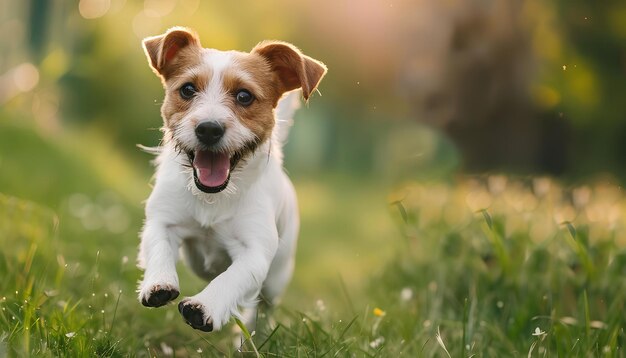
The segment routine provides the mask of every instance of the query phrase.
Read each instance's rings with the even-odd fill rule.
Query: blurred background
[[[394,187],[413,180],[452,181],[460,174],[491,173],[556,176],[568,183],[600,178],[621,183],[626,179],[626,75],[626,4],[622,1],[542,0],[386,0],[254,1],[234,2],[187,0],[28,0],[24,1],[0,0],[0,193],[50,207],[59,217],[58,246],[67,249],[66,255],[89,262],[96,252],[108,252],[112,263],[127,258],[129,283],[140,276],[132,266],[142,220],[142,201],[150,194],[151,156],[140,151],[135,145],[156,146],[160,140],[162,86],[149,68],[140,41],[178,24],[196,29],[205,48],[248,50],[263,39],[279,39],[294,43],[306,54],[324,62],[330,70],[315,96],[299,112],[286,149],[286,167],[297,187],[303,219],[298,271],[287,299],[331,295],[343,281],[349,287],[357,286],[386,259],[394,246],[388,239],[398,232],[389,216],[389,194]]]

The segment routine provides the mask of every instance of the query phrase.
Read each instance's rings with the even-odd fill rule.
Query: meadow
[[[626,257],[625,135],[626,3],[561,0],[338,1],[334,0],[253,2],[182,0],[82,0],[76,1],[0,0],[0,299],[0,357],[471,357],[622,357],[625,343]],[[140,41],[174,26],[187,26],[197,31],[205,48],[248,51],[265,38],[289,41],[330,68],[317,93],[298,111],[285,150],[285,166],[298,192],[301,226],[295,275],[279,307],[259,313],[257,328],[237,343],[236,321],[220,332],[206,334],[187,327],[174,304],[157,309],[145,309],[137,300],[136,285],[142,274],[135,263],[143,217],[143,203],[151,191],[152,157],[135,146],[159,144],[163,90],[147,63]],[[180,264],[181,298],[197,293],[205,284]]]
[[[471,357],[623,356],[626,261],[626,199],[621,187],[604,178],[585,185],[567,186],[547,177],[509,177],[501,175],[462,177],[446,182],[408,182],[393,189],[382,189],[379,183],[339,174],[316,178],[296,178],[303,223],[296,274],[282,304],[270,312],[260,312],[257,330],[235,347],[231,326],[218,333],[204,334],[185,325],[173,304],[159,309],[146,309],[137,302],[135,288],[141,272],[134,266],[142,215],[141,201],[148,195],[149,172],[137,168],[108,142],[88,131],[49,138],[16,121],[0,121],[0,152],[13,154],[2,158],[2,167],[13,174],[0,176],[0,245],[0,356],[123,357],[187,357],[256,356],[271,357]],[[204,284],[180,265],[182,296],[198,291]]]

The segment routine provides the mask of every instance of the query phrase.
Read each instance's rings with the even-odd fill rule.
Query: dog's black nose
[[[215,144],[224,136],[225,130],[223,126],[215,122],[208,121],[198,124],[195,129],[195,133],[200,142],[206,145],[210,146]]]

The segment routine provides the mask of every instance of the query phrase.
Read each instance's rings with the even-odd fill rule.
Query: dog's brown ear
[[[281,83],[283,93],[301,87],[303,96],[307,101],[311,94],[317,87],[321,80],[327,72],[327,68],[323,63],[301,53],[299,49],[289,43],[276,41],[265,41],[257,45],[252,51],[264,57],[272,67],[272,70],[276,72],[278,78]]]
[[[165,33],[161,35],[145,38],[143,41],[143,46],[151,66],[155,72],[165,78],[172,73],[172,65],[183,50],[191,50],[191,55],[198,55],[201,47],[198,37],[194,32],[186,28],[179,27],[175,27],[170,29]]]

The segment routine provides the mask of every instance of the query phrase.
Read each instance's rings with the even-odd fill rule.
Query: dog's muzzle
[[[202,144],[203,148],[188,152],[189,159],[193,169],[194,181],[199,190],[208,193],[219,193],[227,187],[230,177],[230,173],[234,166],[231,156],[228,152],[214,149],[223,137],[225,133],[225,128],[219,123],[212,121],[206,121],[196,125],[195,132],[198,141]]]

